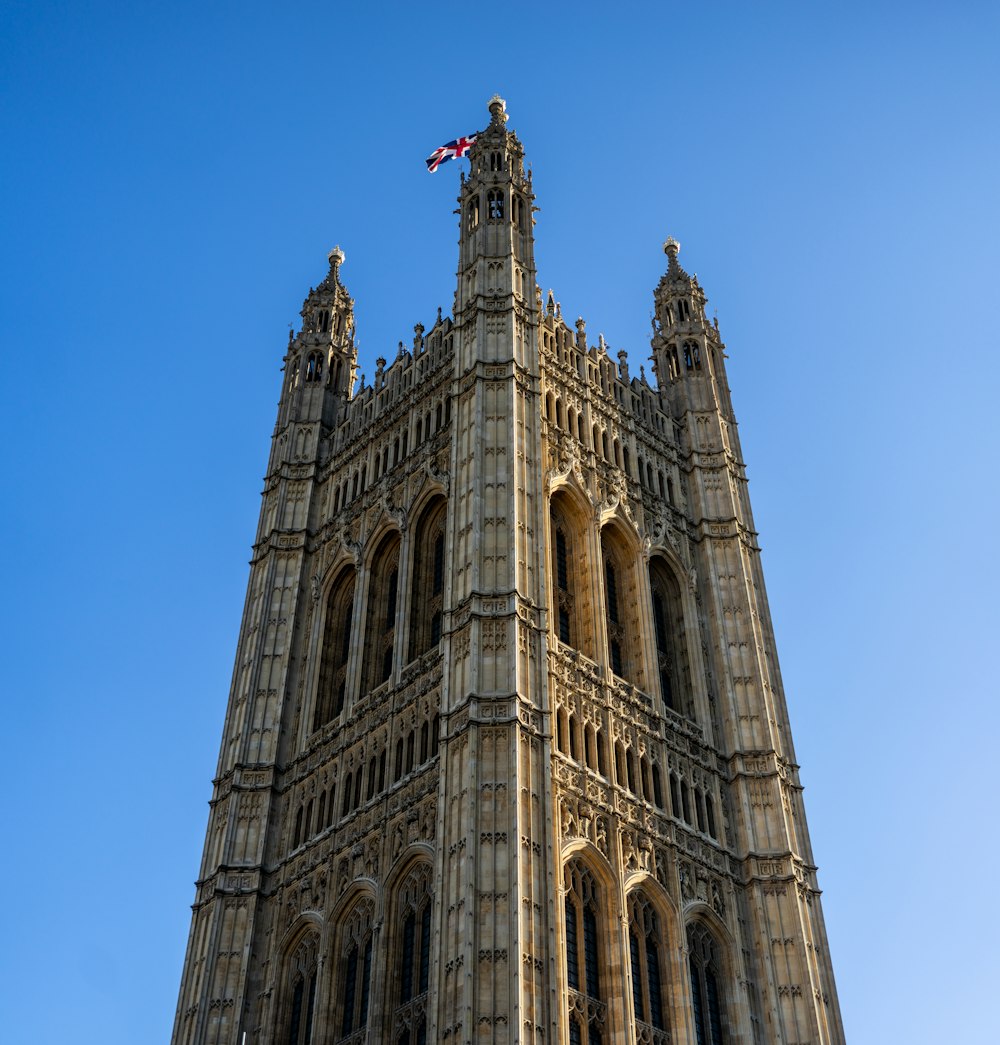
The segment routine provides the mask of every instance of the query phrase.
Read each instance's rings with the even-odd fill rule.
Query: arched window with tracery
[[[275,1039],[278,1045],[310,1045],[313,1041],[313,1027],[316,1005],[319,937],[316,933],[308,933],[291,952],[288,962],[280,1028]]]
[[[725,1004],[722,987],[722,972],[719,954],[719,944],[710,929],[700,921],[688,926],[687,939],[689,954],[689,970],[693,1012],[697,1045],[726,1045],[728,1038],[726,1032]]]
[[[395,933],[396,944],[394,952],[397,967],[393,970],[394,994],[391,1041],[397,1045],[425,1045],[430,978],[430,951],[432,914],[431,867],[420,863],[409,872],[397,891]]]
[[[581,582],[587,571],[585,540],[583,529],[575,525],[570,502],[566,496],[557,492],[550,501],[550,556],[553,626],[559,641],[575,648],[589,657],[594,658],[593,626],[588,626],[587,609],[582,595],[586,588]]]
[[[313,723],[313,730],[319,729],[343,711],[345,701],[347,678],[347,667],[349,655],[354,611],[355,569],[348,567],[341,572],[330,587],[327,599],[317,694]]]
[[[444,595],[446,501],[442,497],[427,508],[416,527],[415,557],[411,590],[411,619],[409,645],[409,660],[420,656],[439,644],[442,634]]]
[[[593,874],[580,859],[570,859],[565,868],[564,922],[566,954],[566,978],[569,1000],[569,1024],[571,1040],[579,1041],[581,1045],[603,1045],[607,1016],[607,1006],[603,999],[604,960],[601,953],[603,934],[600,893]]]
[[[661,558],[655,557],[650,561],[649,574],[657,652],[657,664],[661,696],[665,706],[689,717],[693,717],[690,670],[687,651],[683,605],[680,588],[672,571]]]
[[[399,569],[400,541],[398,533],[388,534],[382,541],[371,561],[371,571],[366,619],[364,668],[362,673],[364,694],[387,681],[392,675],[399,586]]]
[[[366,897],[353,906],[343,920],[338,934],[335,996],[340,1006],[333,1025],[336,1041],[354,1043],[364,1041],[369,1015],[373,952],[374,902]]]
[[[662,933],[661,919],[647,897],[640,891],[630,895],[628,903],[628,924],[629,956],[632,986],[633,1012],[639,1041],[665,1045],[670,1042],[668,1014],[666,1006],[668,994],[664,980],[667,950]]]

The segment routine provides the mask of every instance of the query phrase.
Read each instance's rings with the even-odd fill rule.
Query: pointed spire
[[[690,278],[686,272],[679,264],[677,260],[681,245],[674,237],[669,235],[663,246],[664,253],[668,256],[668,268],[666,276],[671,279],[688,279]]]
[[[339,267],[345,262],[345,255],[342,249],[337,245],[327,254],[329,265],[329,271],[321,286],[336,286],[339,282]]]
[[[322,335],[326,339],[331,340],[342,334],[353,324],[353,302],[339,277],[339,268],[344,263],[345,255],[339,246],[335,246],[327,255],[329,266],[328,272],[318,286],[310,289],[300,313],[304,321],[302,333]]]
[[[707,351],[707,338],[711,329],[705,315],[706,297],[696,277],[688,274],[677,262],[681,244],[671,236],[664,242],[663,249],[668,259],[667,271],[661,278],[654,292],[655,309],[651,342],[653,350],[654,370],[660,390],[662,403],[665,390],[680,378],[704,376],[708,373],[702,366],[702,354]]]

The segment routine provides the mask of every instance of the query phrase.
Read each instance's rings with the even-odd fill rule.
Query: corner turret
[[[709,321],[706,315],[707,298],[696,276],[689,275],[679,263],[680,242],[669,236],[662,248],[668,259],[667,269],[654,292],[654,312],[652,345],[654,370],[660,390],[661,404],[678,418],[688,410],[719,410],[727,420],[733,420],[724,366],[724,347],[720,339],[717,324]]]
[[[344,253],[337,245],[328,254],[329,270],[323,281],[308,293],[301,311],[302,325],[297,335],[291,337],[285,361],[285,379],[278,425],[292,421],[320,421],[327,427],[333,426],[343,411],[343,403],[351,397],[357,366],[357,353],[354,337],[353,301],[340,279],[339,273],[345,259]]]

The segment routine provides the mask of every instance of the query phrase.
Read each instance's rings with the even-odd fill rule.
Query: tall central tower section
[[[443,841],[439,853],[445,961],[436,1009],[439,1037],[493,1041],[550,1039],[555,1035],[556,883],[546,656],[547,611],[539,343],[540,312],[534,259],[531,181],[524,171],[522,145],[507,128],[503,102],[496,97],[490,104],[491,121],[470,152],[471,173],[462,181],[458,284],[455,305],[456,388],[452,474],[449,616],[446,662],[446,726],[442,756]]]

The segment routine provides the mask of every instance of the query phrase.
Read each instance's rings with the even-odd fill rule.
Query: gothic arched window
[[[339,1032],[339,1041],[367,1026],[368,1021],[372,967],[374,905],[370,899],[364,899],[354,906],[343,921],[339,936],[336,997],[341,1000],[340,1020],[333,1025]]]
[[[323,368],[323,355],[317,352],[312,352],[308,357],[306,363],[306,373],[305,380],[308,382],[316,382],[321,380]]]
[[[282,1007],[282,1030],[275,1036],[279,1045],[311,1045],[316,1001],[318,964],[317,960],[318,938],[315,934],[308,934],[298,945],[292,953],[288,964],[285,997]]]
[[[394,952],[397,964],[392,976],[395,987],[392,1036],[390,1040],[397,1043],[405,1041],[415,1045],[426,1041],[426,1011],[429,993],[431,925],[432,919],[431,869],[427,864],[420,864],[409,873],[399,888],[396,907],[396,946]]]
[[[490,189],[487,194],[487,208],[488,220],[491,222],[499,222],[504,220],[504,198],[505,194],[502,189]]]
[[[700,355],[700,348],[696,341],[686,341],[683,346],[683,351],[685,366],[688,370],[701,368]]]
[[[364,694],[388,680],[392,674],[399,586],[399,563],[400,541],[398,534],[391,534],[383,539],[371,561],[371,569],[366,620],[364,669],[362,673]]]
[[[601,900],[594,875],[581,860],[573,859],[566,864],[564,913],[565,919],[566,973],[569,998],[571,1040],[579,1041],[581,1045],[602,1045],[602,1036],[607,1014],[607,1006],[602,1000],[603,961],[600,953],[602,936]]]
[[[628,927],[629,949],[634,1017],[640,1029],[645,1029],[647,1033],[638,1038],[645,1041],[658,1041],[662,1039],[652,1036],[651,1031],[667,1031],[668,1025],[664,979],[666,950],[660,927],[660,920],[651,903],[640,891],[629,896],[628,910],[629,920]]]
[[[691,683],[685,632],[683,607],[680,589],[672,571],[661,558],[654,557],[650,563],[649,571],[661,697],[666,707],[691,717]]]
[[[475,194],[469,201],[466,214],[467,218],[467,231],[471,231],[478,227],[480,218],[480,207],[479,196]]]
[[[319,729],[341,713],[344,707],[347,681],[347,667],[349,655],[354,611],[355,571],[350,567],[340,573],[330,588],[327,600],[316,703],[313,722],[313,730]]]
[[[725,1045],[727,1038],[724,1032],[726,1020],[723,994],[721,988],[721,972],[718,943],[709,928],[700,922],[689,926],[687,932],[689,959],[689,971],[697,1045]]]
[[[444,595],[446,502],[442,498],[435,501],[423,514],[416,529],[415,558],[411,588],[411,619],[409,645],[409,659],[413,659],[429,651],[439,643],[442,635]]]

